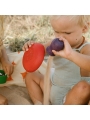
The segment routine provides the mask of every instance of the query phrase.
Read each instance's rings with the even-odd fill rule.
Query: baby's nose
[[[57,34],[56,38],[62,38],[63,37],[64,39],[64,35],[62,34],[58,35]]]

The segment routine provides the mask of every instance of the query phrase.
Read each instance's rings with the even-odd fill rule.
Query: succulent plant
[[[9,45],[9,49],[13,52],[22,51],[22,48],[25,43],[26,42],[30,40],[29,38],[23,39],[25,40],[20,40],[16,38],[15,39],[15,40],[10,41]]]

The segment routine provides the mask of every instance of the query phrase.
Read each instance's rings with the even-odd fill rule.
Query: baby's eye
[[[71,34],[71,32],[65,32],[65,34]]]
[[[60,33],[57,31],[55,31],[55,33]]]

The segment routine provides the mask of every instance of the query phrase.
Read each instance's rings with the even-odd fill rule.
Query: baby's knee
[[[33,78],[34,74],[33,76],[33,73],[27,73],[26,78],[25,76],[25,81],[26,83],[30,82]]]
[[[83,96],[86,95],[84,96],[90,95],[90,87],[89,83],[83,80],[84,81],[80,81],[76,86],[79,93],[83,94]]]
[[[65,105],[66,104],[75,104],[82,105],[87,104],[90,98],[90,87],[89,83],[83,80],[83,81],[78,82],[68,93],[66,97]]]
[[[90,87],[89,83],[83,80],[84,81],[80,81],[76,86],[76,92],[79,97],[83,99],[81,100],[88,102],[90,98]]]
[[[0,105],[7,105],[8,104],[8,100],[2,95],[0,95]]]

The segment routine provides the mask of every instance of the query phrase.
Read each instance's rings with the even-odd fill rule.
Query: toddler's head
[[[59,38],[62,37],[63,37],[68,40],[68,41],[72,47],[73,47],[81,43],[83,38],[82,39],[83,33],[85,33],[89,30],[90,24],[90,16],[88,15],[53,15],[51,18],[51,24],[53,28],[55,33],[55,37]]]
[[[86,25],[87,26],[89,27],[90,25],[90,15],[53,15],[52,17],[51,15],[51,20],[65,19],[67,20],[67,18],[70,22],[74,22],[82,27]]]

